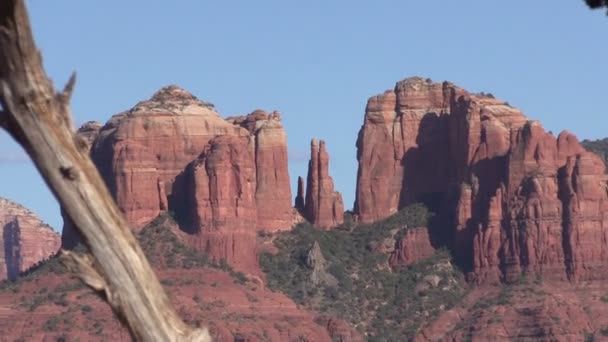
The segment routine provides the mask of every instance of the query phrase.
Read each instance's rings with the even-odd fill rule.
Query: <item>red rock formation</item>
[[[605,215],[608,198],[602,160],[584,150],[572,134],[564,132],[556,139],[536,122],[530,121],[518,110],[492,96],[471,94],[449,83],[438,84],[418,78],[410,78],[398,83],[394,90],[372,98],[368,102],[365,119],[357,144],[359,165],[355,213],[361,222],[371,222],[388,216],[409,203],[423,201],[440,211],[442,217],[451,217],[455,227],[453,231],[440,231],[435,239],[442,240],[452,246],[458,259],[476,281],[491,279],[514,280],[522,272],[540,273],[549,278],[578,280],[598,277],[608,260],[608,219]]]
[[[219,136],[207,145],[201,156],[188,167],[188,182],[192,187],[192,196],[189,202],[193,212],[194,233],[199,237],[198,246],[200,250],[204,250],[212,259],[218,261],[224,259],[227,263],[240,270],[257,270],[257,258],[255,253],[256,235],[255,229],[257,217],[255,193],[256,185],[254,160],[251,151],[250,141],[249,137]]]
[[[393,267],[401,265],[409,265],[430,257],[435,253],[435,249],[431,244],[430,238],[426,227],[421,227],[417,228],[408,228],[401,238],[396,241],[395,248],[389,258],[389,264]]]
[[[344,208],[341,193],[334,191],[333,179],[329,176],[329,158],[324,141],[318,142],[315,138],[311,142],[311,158],[309,164],[308,171],[307,186],[304,215],[307,220],[316,226],[322,228],[329,228],[334,227],[344,222]]]
[[[221,118],[212,106],[201,101],[186,91],[175,86],[169,86],[158,91],[149,100],[140,102],[128,111],[113,116],[100,131],[91,152],[95,162],[126,218],[133,228],[138,229],[159,215],[165,207],[179,215],[185,215],[184,211],[187,207],[186,196],[188,185],[184,183],[182,174],[187,165],[199,156],[210,140],[219,135],[241,136],[245,137],[249,135],[247,131]]]
[[[45,224],[33,213],[22,206],[6,199],[0,198],[0,226],[2,230],[0,249],[0,280],[9,279],[15,279],[19,274],[55,254],[58,250],[60,246],[60,236],[52,230],[52,228]]]
[[[305,208],[304,179],[300,176],[299,175],[298,180],[297,195],[295,199],[295,207],[298,211],[303,212],[304,212]]]
[[[251,148],[255,165],[254,175],[256,179],[255,198],[257,210],[257,227],[261,230],[277,231],[291,228],[293,220],[290,185],[287,164],[287,147],[285,132],[280,120],[280,114],[276,112],[269,114],[259,110],[247,116],[225,119],[221,118],[212,106],[199,100],[188,92],[175,86],[170,86],[160,90],[149,100],[141,102],[129,111],[115,115],[101,130],[92,150],[92,156],[121,209],[132,226],[137,229],[149,222],[164,211],[172,211],[179,217],[187,216],[189,185],[184,174],[185,167],[197,158],[215,136],[247,137],[253,141]]]
[[[257,110],[248,115],[226,119],[249,130],[254,143],[256,172],[256,203],[258,211],[258,217],[257,226],[259,230],[268,231],[274,231],[287,230],[291,228],[294,220],[291,193],[290,180],[288,170],[287,145],[287,137],[281,121],[280,112],[267,113],[261,110]]]
[[[233,261],[230,250],[235,248],[235,241],[242,243],[258,230],[278,231],[291,228],[298,218],[291,205],[291,194],[287,163],[287,145],[285,132],[278,112],[268,114],[259,110],[245,116],[227,119],[221,118],[212,105],[202,102],[186,91],[175,86],[169,86],[158,91],[149,100],[140,102],[128,111],[115,115],[100,130],[96,124],[87,123],[78,132],[84,148],[92,142],[91,155],[128,222],[136,231],[163,212],[172,212],[187,232],[206,231],[207,235],[195,234],[194,242],[207,250],[214,249],[213,256]],[[67,218],[63,238],[65,247],[72,248],[78,239]],[[200,227],[217,227],[216,235],[230,231],[230,236],[211,236],[211,231]],[[253,246],[237,250],[254,257]],[[247,237],[237,237],[246,227]],[[191,164],[191,171],[185,169]],[[217,153],[227,153],[223,157]],[[203,235],[207,240],[199,240]],[[208,194],[201,190],[208,189]]]
[[[250,282],[240,284],[226,272],[205,268],[200,268],[170,270],[157,268],[157,274],[165,285],[169,298],[181,317],[191,324],[202,324],[208,327],[214,341],[226,342],[243,341],[301,341],[330,342],[342,337],[341,341],[363,341],[361,335],[342,321],[329,317],[321,324],[314,313],[304,310],[283,294],[258,288]],[[2,340],[49,341],[65,340],[98,341],[132,341],[128,331],[105,302],[101,300],[88,287],[79,286],[80,280],[70,278],[69,274],[60,275],[51,273],[36,276],[35,281],[18,283],[18,294],[11,291],[0,291],[0,330],[3,334]],[[52,294],[61,294],[61,303],[41,291],[41,284]],[[32,305],[32,298],[38,298],[38,305]]]

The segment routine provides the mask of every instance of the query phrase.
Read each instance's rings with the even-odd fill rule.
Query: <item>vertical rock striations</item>
[[[304,215],[307,220],[316,226],[322,228],[330,228],[342,224],[344,220],[344,207],[342,197],[340,193],[335,191],[333,181],[329,174],[329,156],[326,150],[325,142],[314,139],[311,142],[311,158],[309,162],[306,193],[306,197],[304,207]]]
[[[469,272],[474,281],[497,280],[512,281],[523,272],[539,273],[548,278],[578,280],[602,277],[608,270],[608,214],[608,195],[603,162],[599,157],[584,150],[574,135],[564,132],[557,137],[545,131],[538,122],[528,120],[523,113],[489,94],[472,94],[448,82],[441,84],[415,77],[398,82],[394,90],[372,98],[368,101],[364,123],[357,142],[359,164],[355,210],[358,219],[363,222],[372,222],[388,216],[411,202],[423,202],[439,212],[444,220],[439,228],[431,229],[432,239],[450,244],[460,262]]]
[[[193,227],[199,249],[204,251],[216,261],[223,259],[232,266],[242,270],[248,270],[257,269],[257,258],[255,252],[255,247],[257,212],[255,195],[256,183],[254,162],[250,146],[251,142],[248,137],[218,136],[207,145],[201,156],[190,164],[188,168],[188,182],[192,187],[190,206],[193,211]]]
[[[256,203],[258,210],[258,218],[257,225],[260,230],[269,231],[276,231],[290,229],[293,223],[292,197],[288,170],[287,139],[281,120],[280,112],[274,112],[269,114],[261,110],[257,110],[246,116],[226,119],[236,124],[246,128],[254,142],[254,154],[256,170]]]
[[[42,261],[54,255],[58,250],[60,246],[60,237],[49,226],[45,224],[33,213],[22,206],[6,199],[0,198],[0,228],[2,231],[0,249],[0,280],[9,279],[15,279],[19,273],[23,272]]]
[[[199,100],[187,91],[175,86],[170,86],[161,89],[148,100],[140,102],[128,111],[113,116],[100,131],[91,151],[93,159],[129,223],[137,230],[166,210],[173,211],[177,216],[184,215],[187,207],[186,194],[187,185],[184,181],[183,173],[187,165],[199,156],[205,147],[217,135],[248,136],[248,131],[222,119],[212,106]]]
[[[290,229],[294,222],[287,158],[287,140],[279,112],[267,113],[258,109],[249,115],[224,119],[217,113],[212,105],[204,102],[177,86],[169,86],[159,90],[148,100],[140,102],[128,111],[115,115],[102,127],[87,123],[78,131],[85,145],[92,142],[90,153],[119,207],[132,227],[137,231],[162,213],[171,213],[185,232],[189,233],[187,242],[207,251],[212,259],[225,261],[242,270],[257,270],[255,244],[255,235],[257,230],[274,231]],[[65,248],[73,247],[78,238],[66,217],[63,238]]]

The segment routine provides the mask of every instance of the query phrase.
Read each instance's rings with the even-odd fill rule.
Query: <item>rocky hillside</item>
[[[454,252],[457,260],[473,282],[514,281],[523,273],[541,274],[546,278],[575,281],[605,278],[608,268],[608,196],[604,163],[596,154],[585,151],[574,135],[565,131],[556,137],[545,131],[539,122],[530,120],[516,108],[487,94],[473,94],[449,82],[435,83],[430,80],[414,77],[398,82],[394,89],[369,99],[364,120],[357,143],[359,165],[354,213],[361,222],[373,222],[388,216],[407,205],[419,201],[426,203],[439,214],[442,222],[440,230],[433,230],[431,238],[449,246]]]
[[[25,271],[35,265],[55,254],[59,250],[60,242],[60,238],[58,234],[53,231],[51,227],[42,222],[35,214],[21,205],[4,198],[0,198],[0,228],[2,232],[0,239],[0,280],[7,279],[16,279],[20,273]]]
[[[398,256],[415,254],[418,246],[399,243],[411,231],[425,230],[430,215],[423,205],[414,205],[406,208],[394,216],[374,224],[354,225],[350,222],[330,230],[319,230],[307,224],[297,225],[293,231],[273,238],[278,251],[261,255],[261,266],[268,276],[268,286],[286,294],[297,302],[317,312],[328,313],[346,320],[363,333],[366,341],[399,341],[414,337],[424,323],[460,302],[467,290],[462,275],[454,266],[447,250],[436,251],[430,245],[428,253],[418,254],[403,263],[388,262]],[[428,245],[428,239],[417,242]]]
[[[138,239],[178,312],[190,324],[204,324],[210,328],[214,341],[316,341],[351,340],[359,334],[342,321],[330,315],[321,315],[298,308],[295,303],[282,294],[268,290],[261,278],[244,274],[233,269],[226,262],[215,263],[205,255],[185,245],[182,240],[182,234],[173,220],[167,216],[160,216],[139,231]],[[66,272],[57,259],[53,258],[16,281],[0,283],[0,330],[3,334],[1,340],[14,341],[130,341],[129,333],[102,299]]]

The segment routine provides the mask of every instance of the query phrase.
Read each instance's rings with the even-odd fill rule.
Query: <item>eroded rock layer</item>
[[[363,222],[372,222],[388,216],[409,203],[422,201],[448,218],[432,239],[450,244],[462,264],[468,269],[473,280],[501,279],[508,281],[515,279],[523,272],[534,272],[550,278],[578,280],[602,277],[608,270],[608,193],[602,160],[594,154],[585,151],[572,133],[563,132],[557,138],[545,131],[538,122],[529,120],[520,111],[488,94],[472,94],[448,82],[438,83],[415,77],[399,82],[393,90],[368,100],[364,123],[357,142],[359,164],[355,210],[358,219]]]
[[[254,240],[257,230],[272,231],[290,229],[297,218],[293,210],[287,162],[287,142],[279,112],[267,113],[258,109],[249,115],[224,119],[214,109],[213,105],[204,102],[177,86],[170,86],[161,89],[148,100],[140,102],[128,111],[115,115],[101,128],[89,122],[78,131],[84,148],[91,143],[91,156],[129,224],[137,231],[162,213],[171,213],[178,221],[183,230],[191,234],[191,242],[208,251],[213,259],[226,259],[230,264],[251,267],[256,263]],[[72,247],[78,239],[67,218],[63,238],[65,247]]]
[[[9,279],[15,279],[19,274],[55,254],[58,250],[60,246],[60,236],[52,230],[52,228],[45,224],[33,213],[22,206],[16,203],[0,197],[0,228],[2,232],[0,248],[0,280]]]

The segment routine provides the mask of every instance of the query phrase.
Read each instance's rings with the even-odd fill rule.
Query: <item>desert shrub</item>
[[[390,217],[377,223],[350,227],[346,224],[328,231],[317,229],[306,223],[296,226],[292,231],[279,234],[274,242],[280,251],[274,255],[266,254],[260,255],[260,265],[267,276],[268,286],[272,289],[282,291],[298,303],[318,311],[336,315],[357,325],[369,334],[366,338],[371,341],[403,340],[414,335],[424,322],[425,314],[438,315],[441,305],[445,310],[458,303],[466,292],[461,274],[450,265],[451,256],[447,250],[442,249],[430,258],[410,266],[390,269],[387,262],[387,255],[374,252],[369,246],[370,242],[379,241],[390,238],[396,229],[401,232],[413,227],[426,226],[432,215],[423,204],[416,204],[407,207]],[[312,270],[306,266],[307,252],[316,241],[319,245],[326,262],[326,272],[338,279],[338,284],[313,284],[311,280]],[[428,274],[435,274],[444,279],[451,279],[449,286],[440,286],[426,290],[423,297],[415,292],[416,286]]]

